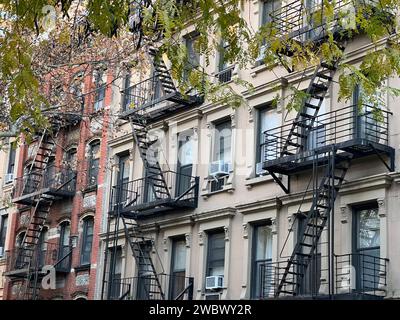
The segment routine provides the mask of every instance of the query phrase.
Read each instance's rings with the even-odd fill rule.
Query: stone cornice
[[[278,198],[271,198],[273,199],[261,200],[249,203],[240,204],[236,206],[237,211],[242,214],[248,214],[256,212],[264,211],[274,209],[278,209],[281,207],[282,203],[280,199]]]
[[[201,222],[211,220],[215,220],[223,218],[229,218],[235,216],[237,211],[234,207],[224,207],[226,208],[222,208],[203,212],[194,214],[193,213],[192,218],[193,222]]]

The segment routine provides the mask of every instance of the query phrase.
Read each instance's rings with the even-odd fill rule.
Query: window
[[[298,266],[298,273],[305,274],[300,284],[299,293],[303,295],[314,295],[318,294],[321,283],[321,240],[319,240],[317,247],[309,262],[307,257],[299,258],[299,260],[304,259],[309,265],[305,267],[300,264]],[[297,235],[297,241],[300,242],[303,238],[303,234],[307,220],[306,216],[300,215],[298,216]],[[308,253],[307,251],[302,253]]]
[[[278,0],[263,0],[265,1],[261,1],[261,10],[262,14],[261,17],[261,21],[260,21],[262,26],[272,22],[272,18],[271,14],[280,8],[280,1]],[[263,60],[265,55],[266,45],[263,45],[260,49],[260,53],[258,58],[257,59],[257,65],[260,65],[264,63]]]
[[[109,284],[108,291],[109,289],[108,299],[118,299],[122,294],[121,290],[123,289],[121,285],[122,281],[121,282],[122,272],[122,247],[115,247],[110,249],[109,248],[111,256],[109,267],[110,272],[109,275]],[[112,267],[115,270],[111,270]]]
[[[99,171],[100,147],[100,141],[96,140],[89,145],[89,159],[88,180],[88,186],[93,186],[97,185],[97,182]]]
[[[45,188],[46,187],[55,187],[56,177],[56,172],[55,159],[52,155],[52,157],[50,157],[47,164],[45,174],[45,178],[44,180],[46,184]]]
[[[92,248],[94,225],[94,221],[93,217],[88,217],[83,220],[82,246],[81,248],[80,263],[81,265],[85,265],[90,264],[91,252]]]
[[[16,155],[16,151],[15,147],[11,144],[9,146],[9,155],[8,162],[7,173],[8,175],[12,175],[14,174],[15,162]],[[12,182],[12,179],[9,179],[9,180],[5,182]]]
[[[186,263],[186,246],[185,239],[174,239],[172,243],[172,252],[171,267],[170,290],[170,295],[169,299],[174,300],[185,288]]]
[[[97,111],[103,108],[104,107],[104,103],[106,90],[106,85],[104,79],[104,72],[100,71],[97,71],[95,75],[95,83],[96,89],[95,93],[94,106],[94,110]]]
[[[277,148],[278,139],[273,135],[264,136],[265,131],[270,130],[276,128],[280,125],[280,114],[278,114],[275,108],[267,107],[259,110],[258,122],[258,126],[257,145],[258,145],[257,152],[256,171],[256,175],[261,175],[266,173],[262,168],[262,162],[266,160],[271,160],[276,159],[277,155],[275,151]],[[273,134],[279,133],[274,131]]]
[[[228,120],[215,125],[214,149],[213,158],[214,161],[220,161],[226,163],[231,163],[231,137],[232,133],[231,126],[231,122],[232,121]]]
[[[191,184],[191,179],[193,164],[193,143],[192,136],[193,132],[192,130],[189,132],[180,134],[178,137],[179,145],[178,156],[177,183],[176,192],[176,196],[180,195],[190,188]]]
[[[215,125],[215,129],[212,162],[210,165],[210,174],[213,178],[211,181],[211,193],[222,189],[228,177],[231,170],[231,138],[232,134],[231,125],[231,121],[229,120],[218,123]]]
[[[372,204],[359,207],[354,209],[354,219],[353,228],[355,229],[353,240],[354,253],[353,264],[356,270],[356,286],[358,290],[364,290],[368,291],[378,288],[379,282],[380,260],[380,221],[378,213],[378,209],[376,204]]]
[[[129,72],[128,71],[124,78],[124,82],[123,87],[124,87],[124,91],[122,99],[122,111],[127,111],[129,108],[132,101],[131,96],[131,73]]]
[[[69,271],[70,267],[71,256],[70,254],[68,258],[62,259],[65,257],[69,254],[71,249],[70,244],[70,224],[67,220],[60,225],[60,230],[59,251],[58,258],[59,260],[63,259],[63,260],[58,266],[59,269],[66,272]]]
[[[253,246],[252,255],[252,275],[251,279],[252,283],[251,288],[251,296],[253,299],[270,296],[272,292],[273,273],[272,272],[272,235],[270,223],[266,224],[254,226]],[[263,282],[265,286],[261,286]],[[262,288],[264,292],[261,292]]]
[[[224,232],[215,232],[208,234],[208,250],[207,265],[206,276],[224,276],[225,251],[225,236]]]
[[[364,96],[363,89],[360,85],[357,85],[354,92],[353,99],[354,111],[357,116],[356,120],[357,122],[356,126],[357,130],[355,133],[356,137],[359,138],[367,139],[373,142],[379,142],[380,140],[382,128],[382,124],[379,123],[373,113],[376,107],[383,109],[383,104],[381,93],[377,92],[372,99],[377,101],[370,101],[369,97]]]
[[[116,196],[116,203],[119,204],[123,204],[133,199],[128,198],[136,195],[129,193],[128,194],[129,185],[128,187],[130,171],[129,159],[129,155],[120,155],[119,158],[119,167],[116,184],[117,189]]]
[[[148,263],[149,259],[148,258],[151,254],[152,245],[150,241],[146,241],[138,244],[141,248],[143,255],[139,257],[138,278],[139,276],[137,287],[137,300],[142,300],[159,299],[157,293],[152,293],[151,291],[152,286],[154,289],[154,278],[152,275],[152,266]]]
[[[196,43],[198,36],[197,34],[189,35],[186,39],[186,46],[188,54],[188,59],[189,67],[192,68],[197,68],[199,65],[200,58],[198,50],[196,47]]]
[[[189,78],[188,77],[189,71],[193,69],[198,67],[200,64],[200,56],[198,51],[196,47],[196,41],[198,36],[197,33],[193,33],[195,34],[188,35],[185,39],[185,43],[188,56],[188,60],[185,69],[183,77],[185,79]]]
[[[231,81],[232,77],[232,72],[233,68],[228,66],[228,61],[226,61],[226,57],[225,54],[228,50],[229,46],[228,42],[224,41],[222,41],[220,46],[219,53],[219,58],[218,69],[219,73],[218,74],[218,78],[219,82],[223,83]]]
[[[321,104],[318,114],[318,118],[314,121],[312,129],[309,131],[307,139],[306,149],[311,150],[319,148],[325,146],[327,138],[326,135],[327,133],[326,122],[329,121],[329,115],[326,114],[327,110],[326,105],[326,99],[324,99]],[[315,105],[319,105],[319,99],[311,98],[309,101],[310,104]],[[314,114],[315,110],[313,109],[307,108],[307,114]],[[312,120],[303,120],[308,124]]]
[[[0,215],[0,256],[1,258],[4,254],[5,248],[5,244],[7,232],[8,222],[8,215],[4,214],[2,215]]]
[[[51,257],[46,255],[47,251],[48,230],[47,228],[46,228],[47,227],[43,228],[41,233],[39,237],[39,241],[38,246],[39,250],[38,255],[38,265],[41,267],[45,265],[49,262],[46,258],[50,258]]]
[[[75,148],[70,148],[66,153],[66,154],[65,158],[67,166],[73,170],[76,170],[77,164],[77,149]]]

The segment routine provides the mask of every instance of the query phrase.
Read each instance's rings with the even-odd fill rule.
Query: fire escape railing
[[[76,182],[76,172],[70,168],[66,167],[55,166],[47,167],[45,171],[34,171],[21,177],[16,178],[15,181],[13,197],[15,199],[24,196],[26,196],[45,189],[55,190],[60,193],[64,192],[73,194],[75,192]]]
[[[129,111],[130,108],[138,109],[138,108],[142,109],[152,104],[156,103],[157,100],[162,98],[164,94],[162,87],[161,82],[157,76],[154,76],[139,82],[127,88],[122,91],[123,95],[123,104],[122,108],[123,112],[125,111]]]
[[[163,171],[163,176],[169,188],[169,194],[157,195],[156,197],[157,192],[154,192],[154,188],[158,188],[153,180],[159,177],[156,175],[150,175],[146,177],[127,182],[119,183],[111,189],[110,210],[112,213],[118,208],[132,208],[139,207],[145,209],[146,207],[163,201],[168,202],[172,206],[178,206],[182,203],[189,207],[197,207],[199,188],[199,177],[195,177],[182,174],[172,171]]]
[[[21,255],[26,249],[17,247],[13,249],[6,252],[6,270],[7,272],[26,269],[30,265],[31,268],[40,268],[46,265],[55,265],[59,261],[60,257],[60,247],[58,243],[52,243],[46,242],[36,247],[31,261],[29,261]],[[69,262],[62,264],[64,265],[69,264]]]
[[[389,117],[392,113],[381,109],[377,115],[373,107],[366,105],[361,106],[365,110],[360,112],[359,106],[354,105],[335,110],[327,113],[318,115],[315,119],[312,128],[309,124],[309,119],[299,120],[299,132],[295,135],[290,135],[290,143],[287,147],[287,151],[294,154],[304,153],[304,158],[308,157],[307,151],[315,150],[335,144],[347,142],[351,140],[360,139],[369,142],[384,145],[388,145],[389,139]],[[288,123],[284,125],[271,129],[264,132],[264,142],[260,146],[264,161],[272,161],[281,158],[284,145],[289,136],[290,131],[292,127],[292,123]],[[306,137],[303,136],[306,132]]]
[[[385,294],[387,286],[387,271],[388,259],[360,253],[334,255],[334,279],[335,283],[330,285],[334,288],[334,295],[345,294],[366,294],[376,296],[381,296]],[[260,291],[258,295],[260,299],[271,299],[276,297],[276,293],[280,282],[285,272],[287,261],[284,259],[280,261],[268,261],[259,265],[260,283],[259,285]],[[309,294],[299,292],[298,296],[304,296],[308,295],[319,296],[327,295],[323,291],[319,292],[320,286],[323,284],[319,282],[320,275],[329,271],[321,267],[318,273],[312,272],[307,273],[312,279],[307,280],[314,284],[319,283],[315,289],[316,291]],[[290,278],[287,280],[293,284],[286,283],[283,291],[292,291],[297,282],[303,283],[304,279],[296,276],[299,272],[294,264],[290,270]],[[305,257],[302,262],[306,261]],[[325,265],[321,262],[321,266]],[[326,257],[321,258],[326,260]]]
[[[351,1],[353,0],[321,1],[313,2],[309,6],[304,0],[295,0],[273,11],[270,15],[273,26],[278,30],[278,34],[284,35],[289,38],[293,38],[300,41],[311,40],[315,40],[324,35],[323,28],[329,29],[332,32],[339,31],[339,29],[352,28],[356,27],[350,23],[355,23],[355,18],[357,7],[361,6],[365,7],[369,6],[379,8],[379,0],[361,0]],[[333,16],[328,18],[327,13],[333,10]]]
[[[156,286],[155,279],[152,275],[142,275],[142,276],[122,278],[121,277],[117,277],[111,280],[107,280],[105,284],[107,291],[106,296],[108,300],[161,300],[162,298],[159,293],[153,292],[152,288]],[[179,275],[169,274],[159,274],[158,278],[162,288],[166,295],[166,300],[193,300],[193,278]]]

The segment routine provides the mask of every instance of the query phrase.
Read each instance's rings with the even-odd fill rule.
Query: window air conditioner
[[[13,182],[14,178],[14,174],[12,173],[7,173],[6,175],[5,173],[4,183],[7,184]]]
[[[225,162],[221,160],[217,161],[215,161],[211,163],[210,162],[209,171],[209,175],[213,177],[219,176],[228,175],[231,170],[231,165],[229,162]]]
[[[256,175],[266,175],[268,174],[266,170],[263,169],[263,164],[262,162],[258,162],[257,164],[256,162]]]
[[[208,276],[210,277],[206,277],[206,284],[205,286],[207,290],[220,289],[223,287],[223,276]]]

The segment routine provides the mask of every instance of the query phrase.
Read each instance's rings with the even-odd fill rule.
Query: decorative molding
[[[386,203],[385,199],[377,199],[378,207],[378,214],[380,218],[382,218],[386,217]]]
[[[230,239],[230,233],[229,228],[228,226],[224,226],[225,241],[229,241]]]
[[[252,107],[249,103],[248,108],[248,122],[251,123],[254,121],[254,107]]]
[[[292,227],[293,222],[294,224],[294,219],[293,219],[295,215],[293,214],[288,214],[287,218],[288,222],[288,231],[291,231]]]
[[[271,231],[273,235],[277,235],[278,231],[277,218],[275,217],[270,219],[271,221]]]
[[[231,123],[231,127],[234,128],[235,128],[237,123],[236,122],[236,113],[234,110],[230,115]]]
[[[167,252],[168,250],[168,238],[163,238],[163,248],[164,252]]]
[[[282,204],[279,198],[275,197],[275,198],[265,200],[261,200],[249,203],[242,204],[236,205],[235,209],[236,208],[238,212],[244,215],[267,210],[277,209],[281,208]]]
[[[185,236],[185,242],[186,248],[190,248],[191,246],[191,235],[190,233],[186,233]]]
[[[341,215],[341,223],[345,224],[346,222],[347,224],[350,215],[349,212],[350,211],[348,206],[342,206],[340,207]]]
[[[243,237],[244,239],[248,239],[249,227],[249,223],[243,223],[242,225]]]
[[[193,222],[196,222],[210,220],[215,220],[219,219],[223,217],[231,217],[235,216],[237,211],[235,208],[231,207],[227,207],[219,209],[218,209],[205,212],[199,213],[193,215]]]
[[[205,236],[205,232],[204,231],[200,231],[199,233],[198,231],[198,242],[200,246],[204,245]]]

